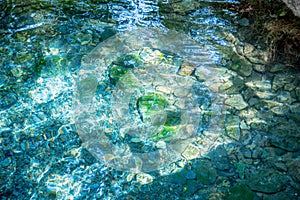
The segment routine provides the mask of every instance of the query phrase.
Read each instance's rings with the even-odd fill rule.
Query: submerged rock
[[[185,35],[172,31],[167,31],[156,29],[139,29],[129,32],[122,32],[108,39],[93,50],[90,54],[83,58],[77,82],[77,94],[75,100],[75,119],[78,132],[83,141],[83,146],[89,150],[96,158],[102,161],[107,165],[120,170],[138,172],[154,171],[182,158],[189,159],[197,158],[200,154],[198,147],[190,145],[204,129],[214,129],[222,124],[221,120],[224,116],[222,112],[222,97],[218,93],[214,93],[214,82],[223,83],[223,72],[227,77],[226,70],[222,68],[200,67],[196,69],[197,73],[196,77],[200,79],[200,68],[201,68],[201,75],[207,76],[204,80],[198,81],[194,76],[195,67],[211,55],[198,53],[207,51],[203,47]],[[208,150],[209,146],[214,144],[211,140],[209,145],[201,146]],[[205,74],[203,70],[210,73]]]
[[[237,185],[230,188],[225,197],[225,200],[242,200],[240,199],[247,200],[253,200],[255,195],[255,193],[245,185],[243,184],[239,185]]]
[[[215,168],[214,168],[210,162],[202,160],[197,160],[193,165],[193,170],[196,174],[197,178],[197,182],[202,184],[207,185],[211,184],[215,182],[217,176],[217,172]]]
[[[300,158],[296,159],[292,161],[287,164],[288,166],[288,171],[290,175],[291,175],[293,179],[299,183],[300,183],[300,167],[299,169],[300,163],[300,159],[298,159]]]
[[[14,93],[7,93],[5,94],[6,93],[0,95],[0,109],[6,109],[10,107],[16,103],[18,99],[16,94]]]
[[[248,182],[248,186],[254,191],[256,191],[266,193],[275,193],[281,191],[285,189],[289,180],[287,176],[273,169],[263,169],[258,171],[253,174],[251,174]]]
[[[243,95],[238,94],[237,95],[233,95],[229,97],[225,100],[225,104],[234,108],[238,110],[242,110],[248,107],[248,105],[244,100],[242,96]]]

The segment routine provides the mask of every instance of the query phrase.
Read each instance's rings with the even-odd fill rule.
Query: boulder
[[[300,17],[300,1],[298,0],[283,0],[283,1],[293,12],[295,16]]]

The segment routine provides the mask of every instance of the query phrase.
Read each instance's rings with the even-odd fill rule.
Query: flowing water
[[[240,3],[234,0],[213,0],[193,1],[159,0],[110,1],[106,0],[74,1],[63,0],[43,1],[0,1],[0,64],[0,199],[299,199],[300,191],[299,177],[300,151],[300,88],[299,73],[281,63],[269,64],[270,54],[259,46],[244,42],[238,32],[239,28],[249,26],[249,20],[225,8]]]

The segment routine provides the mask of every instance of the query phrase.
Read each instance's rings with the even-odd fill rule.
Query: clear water
[[[278,63],[268,67],[265,58],[268,54],[260,49],[240,41],[237,36],[239,14],[227,10],[221,5],[238,4],[238,1],[103,1],[0,1],[0,67],[0,193],[1,199],[238,199],[242,197],[249,199],[297,199],[299,195],[299,131],[300,97],[299,74]]]

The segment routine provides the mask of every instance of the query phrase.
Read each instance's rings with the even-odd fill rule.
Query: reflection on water
[[[225,4],[236,4],[238,1],[175,1],[171,0],[153,1],[71,1],[0,1],[0,64],[0,196],[9,199],[184,199],[237,199],[241,198],[296,199],[299,195],[299,141],[300,87],[299,74],[280,63],[269,66],[267,52],[236,37],[238,14],[227,10]]]

